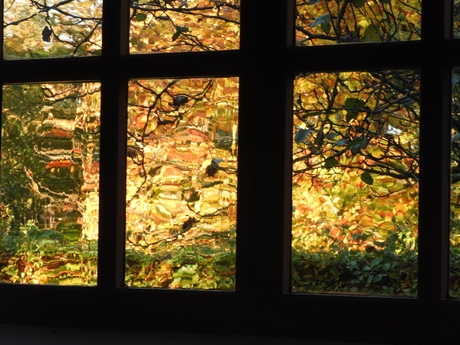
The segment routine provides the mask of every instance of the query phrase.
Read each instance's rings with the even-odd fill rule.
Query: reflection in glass
[[[238,78],[198,78],[194,79],[180,79],[134,80],[129,83],[127,170],[127,197],[126,282],[127,286],[199,289],[233,290],[235,286],[235,261],[238,125]]]
[[[321,45],[344,43],[406,41],[420,39],[421,29],[421,0],[362,0],[340,1],[312,0],[296,0],[296,44],[300,46]]]
[[[413,71],[384,71],[376,72],[317,73],[298,76],[295,81],[293,144],[293,174],[292,263],[293,267],[292,290],[298,292],[341,293],[400,295],[412,296],[416,294],[419,156],[419,87],[420,75]]]
[[[186,1],[176,0],[137,0],[131,2],[131,18],[130,53],[175,52],[207,51],[239,49],[239,42],[240,0],[217,1],[209,0],[190,0]]]
[[[4,40],[3,51],[4,59],[26,59],[78,56],[101,55],[102,33],[102,0],[4,0],[4,11],[3,15],[4,21],[3,36]]]
[[[41,84],[7,85],[3,87],[0,189],[0,282],[31,284],[85,285],[96,285],[97,263],[99,166],[100,85],[96,83],[68,83],[62,84]]]

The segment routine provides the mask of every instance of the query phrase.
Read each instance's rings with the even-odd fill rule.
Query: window
[[[292,266],[293,292],[335,292],[395,296],[417,296],[418,185],[419,175],[420,73],[415,70],[399,70],[380,71],[372,71],[319,73],[299,75],[294,82],[294,110],[293,179]]]
[[[246,333],[283,336],[391,342],[395,341],[435,343],[443,342],[458,322],[458,301],[449,297],[449,213],[450,205],[452,70],[458,66],[459,41],[451,39],[453,6],[452,1],[423,0],[422,5],[421,40],[411,23],[404,23],[410,37],[409,41],[296,46],[294,42],[295,2],[286,0],[270,6],[263,2],[241,0],[240,43],[230,39],[225,49],[206,51],[201,50],[146,54],[146,50],[162,49],[149,46],[148,38],[140,42],[137,54],[129,54],[130,30],[151,30],[152,13],[138,8],[144,2],[117,0],[103,3],[101,24],[99,14],[93,14],[86,30],[101,30],[101,37],[81,44],[81,56],[39,59],[9,59],[7,54],[12,47],[3,46],[5,59],[0,62],[0,82],[12,92],[19,86],[45,85],[52,90],[67,90],[70,84],[100,89],[100,121],[99,224],[96,286],[54,286],[15,284],[0,284],[1,321],[9,322],[58,324],[68,326],[125,328],[168,331]],[[363,71],[407,71],[420,73],[420,178],[419,182],[417,284],[416,298],[297,293],[292,293],[290,276],[292,199],[292,150],[294,79],[301,75],[360,72]],[[179,289],[147,289],[125,287],[125,229],[127,157],[137,157],[127,143],[126,127],[135,119],[130,118],[128,86],[130,82],[139,87],[150,87],[153,80],[198,80],[202,83],[209,79],[238,78],[238,189],[235,286],[229,291],[210,291]],[[44,17],[45,23],[33,32],[40,44],[56,39],[51,18]],[[172,39],[179,44],[182,36],[189,35],[185,24],[178,22],[170,26]],[[158,25],[166,25],[176,14],[160,13]],[[328,31],[328,17],[324,16],[313,25]],[[363,33],[370,42],[376,37],[375,26]],[[365,1],[351,1],[357,6],[364,6]],[[4,1],[4,13],[8,13],[8,5]],[[398,131],[397,125],[386,130]],[[321,1],[304,1],[313,5]],[[8,28],[14,36],[14,25]],[[173,96],[184,96],[182,90]],[[169,101],[174,109],[174,97]],[[220,167],[232,169],[231,164]],[[131,16],[136,24],[130,25]]]

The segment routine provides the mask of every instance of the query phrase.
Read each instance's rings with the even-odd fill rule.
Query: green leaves
[[[346,120],[348,122],[354,119],[358,116],[359,112],[360,111],[358,110],[363,108],[365,104],[362,100],[358,98],[354,98],[350,97],[351,98],[347,98],[344,105],[347,111]]]
[[[460,133],[455,133],[452,138],[451,140],[452,142],[456,142],[460,141]]]
[[[376,249],[369,245],[374,251],[366,252],[358,250],[351,250],[346,253],[342,250],[337,253],[332,251],[325,251],[313,252],[294,249],[292,258],[293,276],[293,292],[347,292],[383,295],[414,295],[416,291],[417,260],[406,254],[396,255],[387,247]],[[405,279],[401,279],[401,272],[406,275]]]
[[[337,166],[338,166],[338,162],[335,158],[331,157],[327,159],[326,159],[325,163],[325,167],[328,168],[333,168]]]
[[[299,46],[336,44],[338,42],[383,42],[415,40],[420,39],[421,0],[410,0],[409,5],[404,1],[380,0],[342,0],[326,1],[309,0],[300,2],[297,6],[299,26],[297,32]],[[309,26],[314,30],[303,30],[299,28],[305,28]]]
[[[369,144],[370,140],[366,135],[363,135],[363,136],[355,138],[351,141],[348,143],[348,147],[354,156],[359,153],[361,149],[366,149]]]
[[[172,39],[174,41],[178,39],[181,34],[189,31],[189,28],[187,27],[175,26],[176,32],[173,34]]]
[[[136,16],[136,21],[142,21],[146,20],[147,16],[145,13],[138,13]]]
[[[321,25],[321,29],[326,33],[329,33],[331,29],[331,16],[329,13],[325,14],[316,18],[309,26],[313,28],[319,25]]]
[[[371,24],[366,28],[362,41],[365,42],[378,42],[380,41],[379,28],[377,25]]]
[[[297,144],[299,144],[305,141],[307,137],[307,135],[313,130],[301,129],[303,128],[299,129],[295,135],[294,139]]]
[[[409,104],[404,100],[398,100],[395,105],[389,95],[400,95],[400,83],[388,85],[388,72],[349,72],[314,73],[299,75],[293,99],[299,100],[294,105],[294,132],[301,144],[294,144],[293,157],[294,182],[292,195],[294,210],[292,220],[293,238],[292,243],[299,256],[293,256],[294,270],[293,290],[309,292],[340,292],[390,294],[412,294],[415,274],[411,276],[401,285],[399,271],[409,266],[407,258],[416,257],[416,238],[418,185],[408,185],[404,176],[397,178],[393,172],[404,171],[415,171],[418,165],[418,123],[419,107],[416,102]],[[418,72],[390,71],[389,75],[408,83],[410,90],[418,90],[419,84],[412,81],[419,77]],[[366,33],[368,41],[378,40],[377,28],[371,26]],[[387,123],[402,133],[397,137],[388,135]],[[300,128],[308,128],[312,132],[307,135],[298,132]],[[460,137],[452,133],[451,140],[460,143]],[[368,25],[363,23],[362,36]],[[388,238],[393,232],[400,237]]]
[[[373,178],[369,172],[363,172],[360,177],[362,181],[369,185],[372,185],[374,183],[374,179]]]
[[[330,22],[331,18],[331,16],[328,12],[327,14],[322,15],[316,18],[310,25],[310,27],[315,28],[313,27],[317,27],[316,26],[326,22]]]
[[[354,6],[359,7],[361,7],[365,5],[366,1],[367,0],[352,0],[352,1],[354,5]]]

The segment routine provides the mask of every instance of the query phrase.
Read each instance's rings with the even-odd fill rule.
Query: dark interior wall
[[[82,344],[87,345],[128,345],[201,345],[257,345],[261,344],[266,345],[352,345],[357,343],[351,343],[327,341],[304,340],[284,338],[272,338],[252,336],[220,335],[210,335],[183,333],[160,333],[98,330],[42,327],[16,325],[0,324],[0,345],[78,345]],[[362,343],[360,345],[371,345]]]

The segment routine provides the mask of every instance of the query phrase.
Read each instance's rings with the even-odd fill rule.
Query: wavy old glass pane
[[[5,59],[27,59],[59,57],[100,55],[102,42],[102,0],[4,0],[3,55]]]
[[[170,288],[231,290],[235,288],[235,269],[238,129],[238,77],[218,78],[132,80],[129,84],[127,171],[127,195],[126,282],[127,286]]]
[[[451,133],[452,137],[451,160],[451,222],[450,245],[450,292],[453,297],[460,297],[460,182],[460,97],[460,69],[456,68],[453,72],[452,77],[452,126]]]
[[[453,37],[456,38],[460,38],[460,1],[458,0],[452,0],[453,8]]]
[[[324,45],[343,43],[406,41],[420,39],[421,31],[421,0],[312,0],[296,0],[296,45],[301,46]]]
[[[0,188],[0,282],[28,284],[96,285],[97,265],[98,214],[100,97],[99,83],[61,83],[57,84],[31,84],[3,86]]]
[[[131,17],[130,50],[132,54],[159,52],[179,52],[202,51],[230,50],[239,48],[239,40],[240,0],[228,0],[224,1],[204,0],[131,0]]]
[[[317,73],[297,76],[295,82],[292,196],[293,200],[292,239],[292,290],[298,292],[337,293],[414,296],[416,292],[417,272],[418,183],[419,175],[419,94],[420,74],[415,71],[382,71],[376,72]]]

